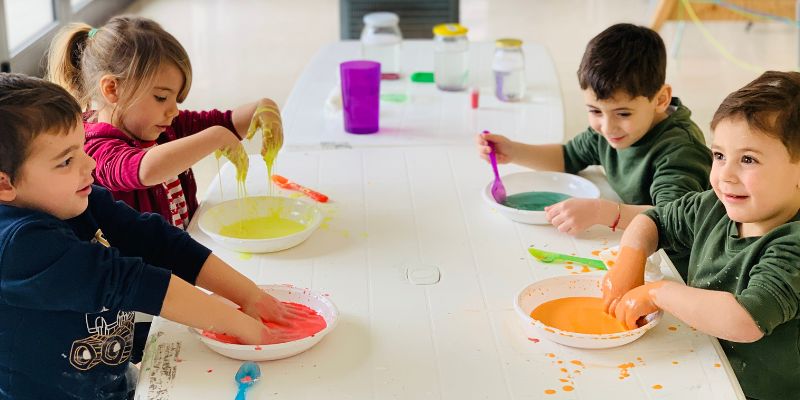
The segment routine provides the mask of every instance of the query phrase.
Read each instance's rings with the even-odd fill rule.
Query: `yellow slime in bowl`
[[[283,237],[303,231],[307,226],[292,220],[282,218],[276,214],[264,217],[244,219],[228,225],[223,226],[220,231],[220,235],[241,239],[270,239]]]

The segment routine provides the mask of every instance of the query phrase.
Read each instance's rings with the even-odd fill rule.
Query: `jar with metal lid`
[[[503,38],[496,41],[496,47],[492,65],[495,81],[495,93],[497,98],[502,101],[514,102],[522,100],[525,94],[526,86],[524,53],[522,51],[522,41],[518,39]]]
[[[468,29],[457,23],[450,23],[437,25],[432,29],[435,36],[434,43],[434,81],[439,89],[447,91],[460,91],[467,88],[469,71],[468,66],[468,41],[466,36]]]
[[[399,18],[396,13],[386,12],[375,12],[364,15],[363,19],[364,25],[360,38],[362,51],[362,57],[367,60],[378,62],[381,64],[381,72],[384,74],[400,74],[400,48],[402,41],[402,34],[399,28]]]

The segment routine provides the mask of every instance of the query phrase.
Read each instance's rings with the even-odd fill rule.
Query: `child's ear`
[[[11,182],[10,178],[5,172],[0,172],[0,201],[5,202],[9,202],[13,201],[16,197],[16,192],[15,188]]]
[[[656,107],[659,112],[666,112],[666,111],[670,104],[672,99],[672,87],[668,84],[664,84],[661,89],[657,92],[656,97]]]
[[[116,104],[119,100],[118,92],[119,86],[117,79],[111,75],[104,75],[100,80],[100,90],[103,97],[107,103],[112,104]]]

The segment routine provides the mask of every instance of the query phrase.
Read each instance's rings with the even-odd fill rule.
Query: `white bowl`
[[[529,285],[523,289],[514,300],[514,307],[522,322],[527,335],[531,337],[543,337],[554,342],[571,347],[594,349],[617,347],[634,341],[656,325],[661,319],[663,312],[659,311],[646,316],[647,323],[639,328],[623,332],[610,334],[585,334],[565,331],[546,325],[530,316],[531,312],[540,305],[548,301],[568,297],[602,297],[600,285],[602,276],[594,275],[571,275],[548,278]]]
[[[562,193],[577,198],[599,198],[600,190],[590,181],[577,175],[558,172],[534,171],[527,171],[509,174],[501,177],[508,196],[519,193],[535,191],[544,191]],[[532,211],[515,209],[496,202],[491,193],[493,178],[483,190],[483,198],[488,205],[513,221],[530,224],[549,224],[544,211]]]
[[[307,350],[316,344],[327,334],[334,329],[338,321],[339,313],[337,308],[328,297],[306,289],[294,287],[290,285],[261,285],[261,289],[281,301],[302,304],[316,311],[326,321],[326,327],[315,335],[289,342],[269,345],[245,345],[224,343],[202,335],[202,331],[195,328],[189,328],[202,342],[212,350],[224,356],[238,360],[257,361],[275,360],[290,357]],[[233,303],[227,302],[233,307]]]
[[[319,208],[304,200],[273,196],[259,196],[226,201],[212,207],[201,215],[198,224],[201,230],[215,241],[225,247],[235,251],[251,253],[259,253],[274,252],[290,248],[303,242],[318,228],[323,219],[323,215]],[[306,228],[300,232],[277,238],[265,239],[243,239],[226,236],[219,233],[223,227],[239,220],[269,216],[276,212],[282,218],[294,221],[303,224]]]

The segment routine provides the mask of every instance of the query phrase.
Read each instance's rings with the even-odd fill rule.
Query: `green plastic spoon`
[[[602,260],[579,257],[560,253],[550,252],[534,248],[529,246],[528,250],[530,254],[543,263],[551,263],[571,261],[582,264],[601,270],[608,270]]]

